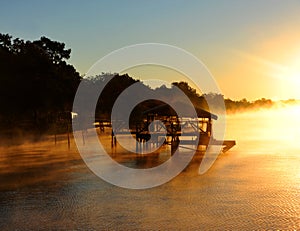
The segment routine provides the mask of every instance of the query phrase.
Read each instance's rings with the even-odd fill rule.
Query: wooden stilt
[[[68,150],[70,150],[70,136],[69,125],[67,125],[67,134],[68,146]]]

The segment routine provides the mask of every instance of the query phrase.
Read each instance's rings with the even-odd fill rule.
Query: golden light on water
[[[280,140],[281,139],[289,141],[294,144],[298,144],[300,139],[300,130],[299,132],[300,125],[300,105],[295,105],[297,106],[290,106],[286,108],[275,109],[274,111],[269,112],[269,117],[270,131],[268,132],[274,132],[277,131],[276,138],[277,136]],[[270,133],[269,136],[273,135]]]
[[[260,109],[227,115],[227,139],[236,139],[237,145],[224,154],[220,155],[210,171],[202,175],[197,174],[201,157],[199,156],[178,176],[163,186],[146,191],[125,190],[106,183],[98,178],[86,167],[72,140],[70,150],[67,149],[66,135],[60,135],[56,146],[52,137],[42,142],[21,145],[16,147],[0,148],[0,163],[1,195],[4,199],[0,201],[2,212],[0,216],[4,217],[9,230],[21,228],[28,230],[40,229],[41,221],[47,221],[48,229],[58,229],[62,227],[73,229],[86,227],[87,213],[90,227],[104,229],[109,225],[124,227],[124,231],[136,228],[136,224],[131,221],[131,217],[138,221],[140,229],[152,229],[154,220],[167,229],[186,229],[197,230],[205,224],[205,229],[240,230],[251,230],[259,227],[282,230],[298,230],[300,218],[299,194],[300,190],[300,149],[299,145],[300,135],[300,105],[291,105],[268,109]],[[100,138],[114,156],[115,160],[129,167],[143,167],[161,163],[169,158],[169,146],[165,146],[159,156],[150,156],[144,155],[137,158],[129,152],[123,152],[121,146],[111,147],[111,130],[105,129]],[[76,214],[76,224],[68,218]],[[174,225],[168,222],[174,218],[179,221]],[[147,204],[147,209],[141,209],[141,203]],[[28,216],[37,218],[28,223]],[[56,219],[58,215],[62,219]]]

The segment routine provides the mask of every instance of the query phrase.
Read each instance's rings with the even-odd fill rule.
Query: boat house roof
[[[163,116],[175,116],[177,115],[173,108],[170,105],[166,104],[163,104],[156,106],[144,111],[143,114],[155,113],[156,114]],[[199,108],[195,108],[198,118],[210,118],[216,120],[218,119],[218,116],[203,109]],[[185,106],[187,109],[185,112],[186,113],[184,116],[188,117],[194,113],[188,111],[188,109],[189,107]],[[176,104],[180,107],[184,107],[184,103],[178,103]]]

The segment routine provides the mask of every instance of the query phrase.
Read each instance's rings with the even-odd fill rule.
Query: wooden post
[[[207,133],[209,137],[211,136],[212,132],[212,122],[211,118],[209,118],[207,126]]]
[[[178,148],[179,144],[179,142],[180,141],[176,140],[172,142],[171,143],[171,155],[175,155],[174,154]]]
[[[70,150],[70,137],[69,124],[67,124],[67,134],[68,146],[68,150]]]
[[[54,133],[54,137],[55,147],[57,143],[57,126],[55,123]]]
[[[112,129],[111,136],[111,146],[114,147],[116,140],[115,141],[115,136],[113,131]]]

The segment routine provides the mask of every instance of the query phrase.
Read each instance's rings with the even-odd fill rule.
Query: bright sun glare
[[[298,57],[292,62],[291,63],[286,69],[286,73],[284,73],[288,79],[289,78],[292,82],[299,84],[300,84],[300,54],[299,57]]]
[[[296,58],[294,57],[287,63],[286,63],[282,65],[277,64],[275,69],[274,67],[273,70],[272,76],[277,78],[278,79],[281,86],[282,91],[291,94],[293,94],[295,98],[300,98],[299,87],[300,89],[300,53]]]
[[[284,132],[285,136],[290,139],[293,143],[298,145],[299,144],[300,136],[299,125],[300,127],[300,105],[293,105],[285,107],[284,107],[278,110],[278,112],[277,116],[271,117],[272,119],[270,120],[276,120],[272,122],[274,126],[279,127],[279,131],[280,131]]]

